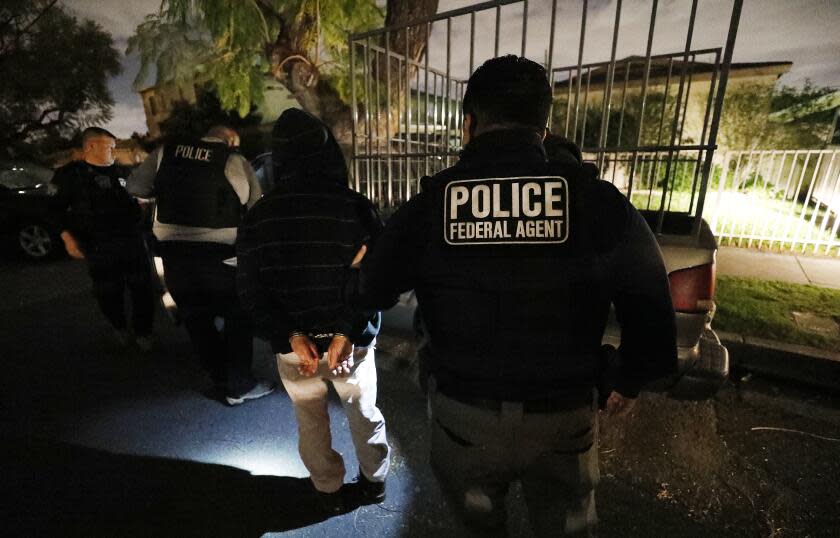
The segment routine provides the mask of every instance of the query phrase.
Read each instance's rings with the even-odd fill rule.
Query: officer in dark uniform
[[[190,337],[194,349],[211,377],[217,395],[232,406],[269,394],[274,389],[273,384],[256,380],[252,374],[253,330],[248,316],[240,306],[236,292],[236,268],[224,261],[234,258],[237,229],[247,208],[253,205],[261,195],[261,190],[250,164],[237,150],[239,137],[234,130],[224,126],[214,126],[202,139],[176,140],[156,150],[130,176],[128,186],[129,192],[142,197],[155,196],[158,208],[152,230],[157,240],[156,249],[163,261],[166,283]]]
[[[388,308],[396,302],[399,293],[414,289],[425,319],[430,359],[431,461],[442,483],[470,523],[492,531],[505,529],[504,498],[511,481],[520,480],[535,532],[541,536],[592,535],[596,522],[594,488],[598,481],[596,384],[601,342],[612,302],[622,327],[622,371],[606,405],[608,414],[627,413],[645,382],[676,370],[675,320],[664,263],[652,232],[627,199],[609,183],[593,179],[574,159],[548,160],[542,143],[552,95],[544,68],[525,58],[507,56],[489,60],[470,77],[463,102],[465,146],[456,165],[427,180],[422,191],[393,214],[375,248],[364,260],[359,275],[351,275],[348,290],[352,301],[367,308]]]
[[[114,328],[117,341],[122,344],[128,343],[129,338],[124,301],[125,288],[129,290],[132,301],[133,330],[137,345],[144,350],[150,350],[154,308],[150,263],[141,230],[141,210],[139,204],[124,188],[128,172],[125,168],[114,164],[113,151],[115,144],[115,136],[103,128],[92,127],[85,130],[82,136],[83,160],[74,161],[56,170],[52,182],[54,193],[50,204],[63,230],[61,235],[68,253],[76,259],[86,259],[93,284],[93,291],[101,310]]]

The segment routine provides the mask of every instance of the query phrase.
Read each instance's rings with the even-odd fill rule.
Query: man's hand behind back
[[[610,395],[606,403],[604,410],[608,416],[621,417],[626,416],[631,411],[635,404],[636,400],[635,398],[629,398],[622,395],[615,391],[613,391]]]
[[[71,233],[66,230],[61,233],[61,237],[64,243],[66,251],[72,258],[77,259],[84,259],[85,257],[79,246],[77,241]]]
[[[328,366],[330,371],[335,375],[345,376],[349,374],[353,365],[353,345],[348,338],[342,335],[335,335],[332,339],[328,351]]]
[[[298,368],[299,373],[304,376],[311,376],[315,374],[318,368],[318,364],[320,355],[315,344],[306,335],[295,335],[290,339],[290,343],[292,350],[300,359],[300,364]]]

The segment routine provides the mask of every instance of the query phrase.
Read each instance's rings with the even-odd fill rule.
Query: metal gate
[[[610,59],[587,63],[587,17],[604,16],[602,4],[591,8],[588,1],[559,1],[497,0],[449,11],[406,25],[383,28],[349,36],[351,97],[353,121],[352,172],[355,188],[385,208],[398,205],[419,191],[419,179],[454,164],[461,147],[462,99],[468,76],[483,61],[503,53],[516,53],[540,61],[548,71],[554,95],[549,129],[581,144],[586,159],[596,161],[604,178],[623,190],[639,208],[660,210],[656,231],[661,233],[666,210],[695,216],[692,232],[698,233],[716,142],[718,127],[743,0],[733,0],[726,16],[728,27],[717,48],[693,48],[693,40],[698,27],[698,0],[684,0],[685,35],[675,53],[653,54],[657,18],[663,9],[659,0],[632,3],[636,14],[640,3],[647,9],[644,50],[616,59],[622,27],[623,0],[613,0],[610,48],[596,46],[597,54]],[[408,31],[425,33],[429,44],[423,57],[409,58],[408,39],[404,39],[404,50],[394,50],[395,36]],[[573,37],[575,51],[565,54],[558,53],[558,37],[568,41]],[[556,68],[558,57],[577,60]],[[673,2],[666,2],[666,8],[673,15]]]
[[[743,247],[840,256],[840,150],[752,150],[724,152],[716,160],[707,197],[708,219],[714,233],[722,244]]]

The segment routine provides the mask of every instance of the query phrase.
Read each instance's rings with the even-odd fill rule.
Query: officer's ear
[[[474,114],[470,112],[464,112],[464,118],[462,128],[462,135],[463,145],[466,146],[474,135],[475,130],[476,126],[476,122]]]

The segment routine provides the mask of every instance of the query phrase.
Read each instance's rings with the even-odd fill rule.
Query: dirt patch
[[[835,478],[840,475],[840,444],[800,434],[750,428],[764,426],[838,433],[840,426],[831,410],[823,414],[806,404],[809,413],[795,412],[804,405],[801,398],[744,397],[741,390],[729,385],[715,399],[701,402],[679,402],[654,394],[643,394],[631,416],[624,420],[603,419],[601,423],[601,459],[604,480],[598,494],[603,500],[600,511],[607,535],[644,536],[652,531],[650,519],[657,519],[656,528],[661,532],[676,513],[685,527],[679,535],[758,536],[835,536],[840,524],[840,490]],[[627,491],[621,496],[610,495],[604,489]],[[640,510],[639,503],[647,505],[647,510]]]

